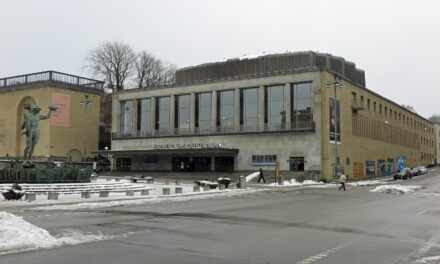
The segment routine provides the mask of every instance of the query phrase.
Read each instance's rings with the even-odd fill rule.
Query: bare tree
[[[135,53],[130,46],[120,41],[113,41],[115,42],[106,41],[97,48],[90,51],[87,58],[86,57],[87,64],[86,68],[96,77],[102,78],[109,84],[109,88],[113,91],[118,91],[122,90],[128,77],[132,74],[134,63],[136,59]]]
[[[171,64],[167,64],[163,62],[159,59],[145,51],[143,51],[138,54],[137,59],[135,63],[135,67],[136,71],[135,80],[137,88],[145,88],[157,86],[167,84],[174,83],[176,67]]]
[[[440,124],[440,114],[433,114],[432,116],[428,118],[428,120],[436,124]]]

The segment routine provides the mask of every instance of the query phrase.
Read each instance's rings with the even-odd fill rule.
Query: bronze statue
[[[52,111],[56,111],[57,107],[52,105],[48,107],[50,112],[46,115],[39,115],[40,111],[41,111],[41,107],[37,105],[30,106],[29,104],[25,104],[24,108],[30,112],[25,114],[21,128],[22,130],[25,129],[25,132],[21,133],[26,135],[26,146],[24,152],[24,159],[25,163],[30,163],[34,149],[39,140],[40,135],[39,122],[41,120],[49,119]]]

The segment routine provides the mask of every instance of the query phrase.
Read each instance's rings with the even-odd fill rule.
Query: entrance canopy
[[[184,148],[180,149],[157,149],[135,150],[104,150],[94,151],[91,153],[98,154],[103,154],[118,156],[145,155],[213,155],[211,156],[220,155],[236,155],[239,151],[239,149],[219,148]]]

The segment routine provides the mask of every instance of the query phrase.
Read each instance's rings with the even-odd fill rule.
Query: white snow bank
[[[430,256],[432,257],[427,257],[417,260],[416,259],[416,263],[440,263],[437,261],[440,261],[440,256]]]
[[[249,182],[254,179],[258,177],[259,177],[260,173],[259,172],[255,172],[245,177],[246,178],[246,182]]]
[[[277,183],[278,184],[273,183],[268,186],[293,186],[310,185],[314,185],[323,184],[322,182],[318,182],[309,180],[306,180],[301,183],[298,182],[294,179],[293,179],[289,181],[284,181],[284,185],[280,185]]]
[[[100,240],[109,239],[112,237],[107,237],[100,234],[96,235],[86,234],[71,230],[66,233],[56,237],[52,236],[49,232],[30,223],[22,219],[24,218],[5,212],[0,212],[0,254],[4,254],[38,249],[39,248],[47,248],[58,247],[63,245],[83,243]]]
[[[351,182],[346,183],[346,185],[351,186],[360,186],[377,185],[382,184],[385,182],[382,180],[367,180],[363,181]]]
[[[379,192],[388,193],[399,194],[410,193],[422,188],[421,186],[413,186],[393,185],[381,185],[379,186],[378,186],[374,189],[370,190],[370,192]]]

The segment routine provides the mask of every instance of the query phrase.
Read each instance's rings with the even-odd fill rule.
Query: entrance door
[[[190,161],[189,157],[173,157],[172,162],[172,170],[175,171],[189,171],[190,169]]]
[[[363,163],[354,162],[353,165],[353,178],[356,179],[362,178],[364,176],[363,173],[364,172],[363,167]]]
[[[224,156],[226,157],[215,157],[215,167],[216,171],[234,171],[234,157]]]
[[[289,160],[289,170],[292,171],[299,172],[304,171],[304,157],[290,157]]]
[[[130,171],[131,169],[131,158],[123,157],[119,158],[116,158],[116,170],[119,171]]]

